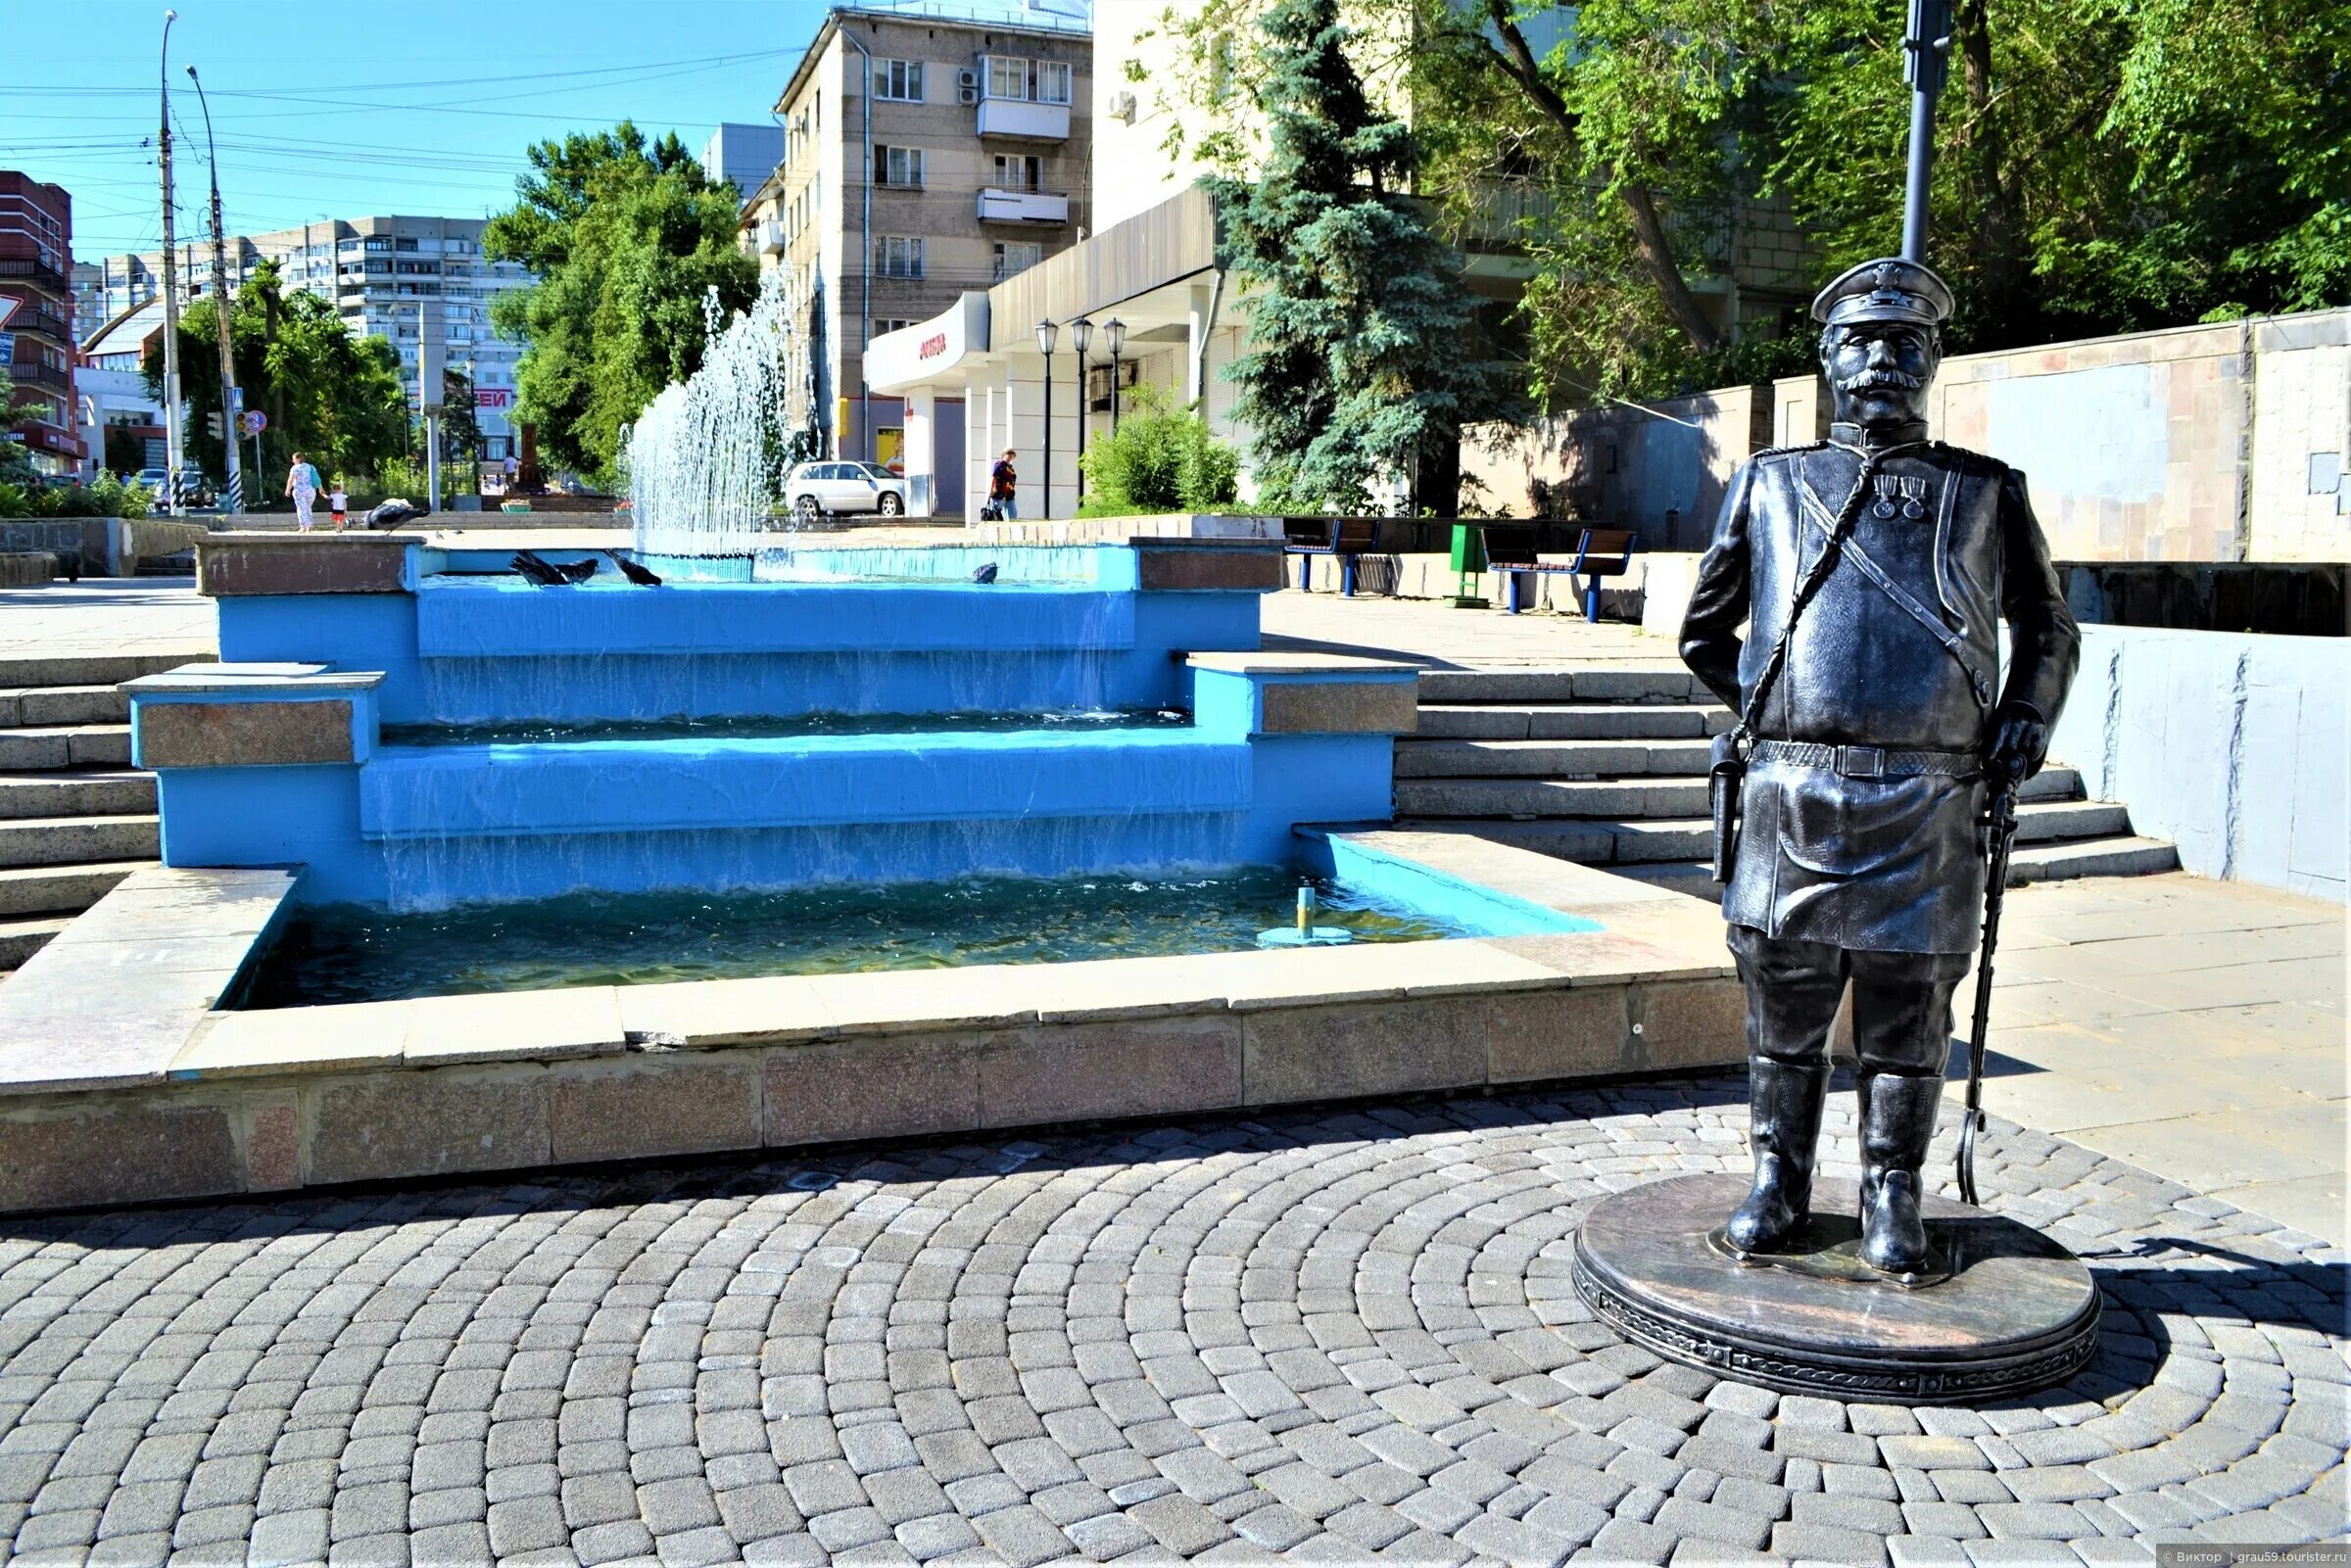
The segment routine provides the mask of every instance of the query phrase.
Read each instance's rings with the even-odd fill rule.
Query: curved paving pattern
[[[1663,1172],[1743,1167],[1745,1109],[1737,1083],[1710,1081],[1104,1131],[984,1148],[908,1146],[823,1163],[773,1163],[0,1224],[0,1554],[32,1561],[710,1562],[1247,1558],[1687,1562],[1754,1553],[1849,1563],[2143,1562],[2156,1539],[2314,1540],[2344,1528],[2343,1255],[2054,1139],[2003,1128],[1983,1174],[1995,1206],[2050,1229],[2090,1258],[2108,1301],[2100,1357],[2068,1387],[1986,1409],[1920,1410],[1770,1395],[1658,1361],[1594,1323],[1569,1287],[1567,1236],[1590,1199]],[[1838,1097],[1835,1156],[1852,1159],[1849,1094]]]

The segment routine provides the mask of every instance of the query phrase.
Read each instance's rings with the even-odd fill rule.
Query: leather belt
[[[1982,759],[1974,753],[1893,749],[1861,745],[1846,745],[1769,739],[1757,741],[1752,751],[1755,759],[1829,769],[1849,779],[1875,779],[1936,775],[1967,777],[1982,772]]]

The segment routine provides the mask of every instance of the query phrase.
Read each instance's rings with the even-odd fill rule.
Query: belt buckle
[[[1845,745],[1839,747],[1838,770],[1843,777],[1867,780],[1879,780],[1885,776],[1886,756],[1884,749],[1876,746]]]

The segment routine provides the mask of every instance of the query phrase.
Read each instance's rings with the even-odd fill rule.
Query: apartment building
[[[864,349],[874,337],[939,314],[968,290],[983,289],[1071,247],[1085,229],[1091,136],[1091,38],[1082,21],[1032,10],[1001,22],[839,6],[828,17],[774,107],[786,135],[782,164],[750,194],[744,213],[744,241],[767,270],[790,267],[807,327],[796,345],[792,425],[810,431],[826,453],[884,462],[899,460],[906,431],[903,402],[872,395],[864,372]],[[938,470],[957,490],[939,497],[940,510],[961,510],[961,462]]]
[[[768,123],[723,122],[717,126],[702,148],[699,162],[710,180],[733,180],[741,197],[746,202],[766,178],[783,162],[785,133],[781,126]]]
[[[433,360],[422,340],[428,329],[439,342],[438,362],[470,375],[488,459],[519,454],[517,435],[510,422],[520,344],[497,337],[490,325],[490,303],[501,291],[527,286],[530,275],[513,262],[491,262],[480,255],[484,219],[372,214],[229,238],[225,246],[232,289],[264,261],[276,261],[285,287],[330,300],[355,332],[387,338],[398,351],[413,404],[419,366]],[[73,268],[74,319],[105,323],[161,293],[162,255],[157,252],[108,257]],[[210,236],[180,241],[176,261],[182,286],[192,298],[211,293],[214,285]]]
[[[73,308],[71,293],[72,197],[63,187],[34,180],[17,171],[0,170],[0,360],[17,389],[15,409],[0,408],[0,438],[21,441],[42,472],[63,475],[75,471],[84,452],[76,432],[72,323]]]

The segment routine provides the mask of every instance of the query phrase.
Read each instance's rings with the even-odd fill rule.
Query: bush
[[[1079,509],[1080,516],[1111,516],[1172,511],[1201,512],[1229,507],[1237,493],[1238,454],[1213,437],[1205,419],[1193,409],[1171,410],[1157,389],[1139,386],[1130,394],[1132,412],[1124,415],[1115,434],[1094,441],[1082,459],[1087,493]]]

